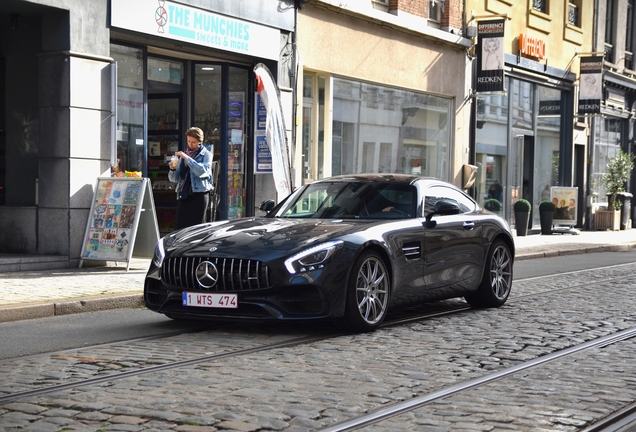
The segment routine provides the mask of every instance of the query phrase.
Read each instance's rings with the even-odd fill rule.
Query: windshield
[[[375,219],[395,219],[415,217],[415,187],[408,184],[373,182],[320,182],[309,185],[293,194],[281,207],[276,213],[274,217],[291,218],[325,218],[332,219],[336,218]]]

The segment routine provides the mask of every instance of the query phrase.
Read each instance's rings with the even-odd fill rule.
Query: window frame
[[[582,10],[582,0],[568,0],[566,6],[567,6],[566,21],[567,25],[569,25],[580,28],[582,27],[582,16],[581,18]]]
[[[614,0],[607,0],[605,13],[604,46],[605,58],[608,62],[613,64],[615,60],[616,33],[614,30],[616,26],[616,11],[614,5]]]
[[[440,25],[442,20],[445,4],[445,0],[428,0],[428,12],[427,14],[428,20],[436,23]]]
[[[530,0],[530,6],[533,11],[539,12],[544,14],[549,15],[550,5],[549,0]]]
[[[424,194],[423,214],[425,218],[431,211],[431,204],[434,209],[435,204],[440,201],[450,201],[458,204],[461,214],[471,213],[477,210],[478,205],[471,197],[459,190],[445,185],[435,184],[427,187]],[[434,197],[431,192],[435,193],[437,190],[447,192],[442,194],[436,193]],[[434,203],[428,204],[426,202],[433,198],[436,199]]]
[[[633,70],[635,69],[634,62],[634,47],[635,43],[634,28],[634,0],[627,0],[626,23],[625,41],[624,66],[625,69]]]

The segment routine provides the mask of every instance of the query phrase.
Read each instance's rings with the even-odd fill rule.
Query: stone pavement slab
[[[579,235],[567,234],[541,235],[539,234],[520,237],[515,237],[516,256],[516,260],[550,257],[550,256],[569,255],[587,253],[615,251],[623,251],[636,248],[636,229],[630,229],[619,231],[581,231]]]
[[[70,268],[46,270],[0,273],[0,322],[4,322],[74,313],[125,307],[143,307],[142,299],[144,279],[150,264],[150,259],[133,259],[127,272],[126,263],[99,267]]]

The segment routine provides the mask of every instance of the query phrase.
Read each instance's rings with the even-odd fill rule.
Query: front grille
[[[259,261],[246,259],[199,257],[182,257],[178,258],[169,258],[164,261],[161,272],[161,278],[167,284],[183,288],[205,289],[198,282],[196,278],[196,270],[200,263],[208,261],[216,265],[218,273],[217,283],[208,290],[213,291],[240,291],[270,288],[273,284],[273,278],[267,265]]]

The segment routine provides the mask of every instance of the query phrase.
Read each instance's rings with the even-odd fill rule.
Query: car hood
[[[315,219],[247,218],[199,225],[170,234],[164,238],[166,253],[187,256],[211,256],[233,258],[253,258],[265,261],[290,254],[327,241],[359,231],[362,227],[379,223],[375,221],[327,220]]]

